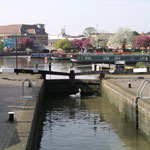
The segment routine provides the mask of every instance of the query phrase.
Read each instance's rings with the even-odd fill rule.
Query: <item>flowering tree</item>
[[[19,38],[17,41],[18,47],[21,48],[33,48],[34,47],[34,43],[33,39],[32,39],[28,37],[21,37],[23,38]]]
[[[134,47],[136,48],[140,48],[144,47],[142,48],[147,49],[150,45],[150,36],[142,35],[144,36],[141,36],[137,37],[136,41],[134,43]]]
[[[122,48],[124,52],[125,48],[126,44],[130,44],[131,45],[133,43],[134,37],[133,31],[129,30],[131,29],[126,29],[120,28],[115,34],[114,36],[113,34],[113,36],[109,38],[108,45],[112,45],[119,46],[119,44]]]
[[[83,40],[81,40],[75,39],[71,41],[71,44],[73,48],[77,49],[81,49],[83,45]]]
[[[90,38],[86,38],[83,42],[83,46],[82,47],[86,49],[90,48],[92,46],[91,43],[91,39]]]
[[[101,33],[97,35],[95,36],[97,37],[93,37],[91,40],[92,45],[97,48],[99,47],[104,48],[106,47],[108,42],[109,36],[107,33]]]

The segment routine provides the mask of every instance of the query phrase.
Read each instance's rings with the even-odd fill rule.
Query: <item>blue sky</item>
[[[46,25],[46,30],[50,36],[51,35],[60,34],[61,28],[65,27],[67,34],[75,35],[82,34],[83,30],[87,27],[91,26],[97,28],[100,32],[104,31],[111,32],[116,32],[118,28],[122,27],[132,29],[130,30],[135,30],[139,32],[146,32],[150,31],[150,21],[149,17],[150,11],[149,7],[150,7],[150,0],[4,0],[0,0],[1,8],[0,25],[15,24],[33,24],[42,23]]]

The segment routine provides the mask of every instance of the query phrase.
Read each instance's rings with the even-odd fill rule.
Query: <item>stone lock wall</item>
[[[129,118],[135,125],[136,128],[137,121],[136,120],[138,114],[138,128],[145,137],[150,141],[150,100],[143,100],[139,99],[138,104],[138,113],[137,115],[136,106],[136,96],[133,95],[124,90],[117,86],[106,80],[102,80],[101,85],[101,94],[102,98],[103,98],[107,100],[112,104],[116,106],[119,111],[123,113],[125,117]]]

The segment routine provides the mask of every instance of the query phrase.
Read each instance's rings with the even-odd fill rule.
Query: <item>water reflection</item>
[[[55,97],[53,98],[48,98],[44,106],[46,109],[44,113],[45,115],[43,123],[41,143],[40,144],[40,150],[52,149],[65,150],[71,150],[69,149],[76,150],[115,150],[147,150],[150,145],[143,137],[140,133],[138,133],[134,126],[129,122],[123,119],[120,113],[106,101],[99,98],[85,98],[80,101],[71,99],[68,97]]]
[[[18,59],[18,68],[23,69],[35,69],[36,64],[40,65],[38,67],[39,70],[49,70],[49,61],[51,64],[51,70],[53,71],[70,72],[71,68],[72,69],[76,72],[81,72],[91,70],[91,68],[87,67],[86,68],[82,67],[83,68],[78,67],[77,69],[76,64],[73,64],[69,61],[53,61],[50,59],[49,58],[47,62],[44,61],[44,58],[34,58],[28,59],[28,57],[27,56],[23,57],[24,56],[19,56]],[[9,56],[7,57],[0,57],[0,67],[3,67],[16,68],[16,57],[14,56]],[[49,74],[48,79],[68,79],[68,77],[66,76],[60,76],[50,75]],[[96,76],[94,75],[88,76],[84,75],[84,76],[75,77],[78,79],[96,79]]]

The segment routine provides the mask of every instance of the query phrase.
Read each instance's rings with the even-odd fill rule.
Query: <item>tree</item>
[[[150,35],[150,32],[147,32],[146,35]]]
[[[83,45],[83,40],[81,40],[75,39],[71,41],[71,44],[73,48],[77,49],[81,49]]]
[[[139,48],[144,47],[142,48],[147,49],[150,45],[150,36],[145,35],[137,37],[136,41],[134,42],[134,46],[135,48]]]
[[[99,48],[97,47],[105,48],[106,47],[108,42],[109,36],[107,33],[101,33],[97,35],[95,36],[97,37],[91,38],[91,42],[93,46],[94,47]]]
[[[88,37],[92,34],[96,34],[97,32],[95,28],[93,27],[88,27],[84,29],[83,34],[84,35],[87,37]]]
[[[3,51],[4,47],[4,42],[0,42],[0,51]]]
[[[113,34],[113,36],[109,38],[108,45],[114,45],[118,47],[119,46],[121,46],[123,51],[125,50],[126,44],[128,44],[132,45],[132,44],[134,40],[134,36],[133,31],[129,30],[131,29],[126,29],[120,28],[115,34],[114,36]]]
[[[90,48],[92,46],[91,43],[91,39],[89,38],[85,38],[87,39],[83,40],[83,46],[82,47],[86,49]]]
[[[54,43],[55,48],[60,48],[64,50],[71,49],[72,47],[70,40],[66,39],[61,39],[63,40],[60,40]]]
[[[133,34],[136,35],[140,35],[137,31],[133,31]]]
[[[34,47],[34,43],[33,39],[32,39],[28,37],[22,37],[21,39],[20,37],[17,41],[18,48],[33,48]]]

